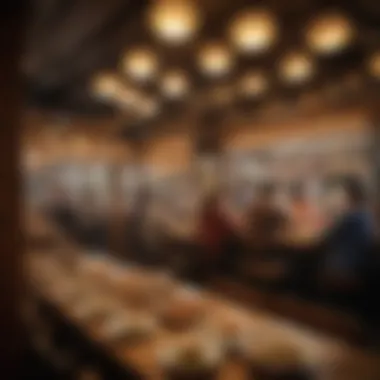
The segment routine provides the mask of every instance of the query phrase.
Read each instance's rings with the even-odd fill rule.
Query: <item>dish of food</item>
[[[154,318],[145,314],[129,314],[124,312],[118,315],[114,315],[104,321],[101,328],[102,334],[107,340],[128,342],[131,343],[137,343],[143,340],[148,339],[153,336],[157,329],[157,324]]]
[[[103,319],[112,314],[117,310],[117,304],[108,298],[104,299],[103,297],[95,297],[92,299],[87,299],[81,300],[72,305],[71,310],[71,315],[78,319],[82,321],[87,321],[97,319]]]
[[[216,379],[223,359],[223,351],[222,346],[212,341],[206,339],[194,341],[190,339],[189,341],[185,341],[178,344],[174,344],[160,351],[159,360],[165,373],[167,378],[173,380],[207,379],[209,380]]]
[[[195,326],[203,320],[206,315],[206,307],[204,298],[196,292],[191,292],[187,290],[181,290],[176,292],[160,310],[160,320],[162,321],[163,325],[170,329],[178,330],[185,329]]]
[[[253,346],[247,356],[249,370],[253,378],[260,380],[309,380],[311,375],[307,367],[303,362],[301,353],[297,347],[278,341],[270,341],[260,340],[262,341],[253,342]]]

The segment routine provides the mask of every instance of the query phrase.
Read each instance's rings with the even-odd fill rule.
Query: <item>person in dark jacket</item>
[[[57,187],[53,189],[48,207],[47,208],[47,213],[53,222],[73,239],[78,240],[78,221],[74,211],[70,204],[70,199],[68,193],[62,188],[57,186]]]
[[[324,274],[330,282],[337,282],[348,285],[361,282],[370,264],[370,252],[375,236],[375,223],[367,202],[367,198],[365,190],[361,183],[355,179],[351,178],[345,180],[343,184],[343,189],[345,193],[347,206],[345,211],[335,222],[327,234],[324,240],[324,244],[326,251],[326,255],[323,268]]]

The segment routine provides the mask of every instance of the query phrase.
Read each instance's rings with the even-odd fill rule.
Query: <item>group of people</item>
[[[222,258],[226,258],[230,269],[234,261],[241,260],[241,255],[249,258],[253,266],[257,257],[267,258],[285,252],[290,248],[311,250],[319,255],[314,262],[314,274],[308,277],[316,280],[322,278],[332,286],[347,286],[362,281],[368,274],[368,270],[374,267],[377,228],[374,210],[370,206],[365,188],[361,182],[353,177],[341,181],[340,187],[342,196],[339,212],[331,220],[322,214],[318,207],[309,202],[301,187],[297,187],[292,194],[292,198],[288,209],[283,209],[276,203],[275,188],[269,185],[265,185],[258,189],[253,203],[247,212],[244,226],[240,225],[240,232],[236,229],[227,216],[222,211],[217,197],[213,196],[206,201],[201,213],[198,239],[200,245],[203,249],[205,257],[216,266]],[[300,231],[311,236],[299,236]]]
[[[370,208],[368,196],[365,188],[359,180],[350,178],[340,182],[344,201],[340,206],[340,213],[331,220],[323,216],[320,209],[309,201],[303,188],[299,186],[292,191],[291,201],[287,208],[280,207],[276,199],[276,189],[271,185],[264,185],[257,189],[254,200],[247,210],[244,222],[237,225],[223,208],[217,193],[207,196],[200,208],[197,225],[191,239],[196,249],[190,250],[187,259],[193,272],[206,278],[216,271],[220,271],[237,276],[241,275],[239,265],[245,269],[256,266],[260,260],[264,260],[279,256],[292,264],[293,257],[286,257],[289,248],[300,251],[302,255],[307,256],[307,251],[313,251],[309,261],[309,265],[293,268],[287,273],[288,277],[299,276],[303,281],[297,283],[298,288],[317,287],[323,286],[338,291],[356,289],[376,277],[378,264],[376,254],[377,228],[374,210]],[[107,250],[108,221],[94,216],[94,205],[88,208],[88,213],[76,214],[68,204],[67,196],[59,188],[53,195],[49,211],[50,215],[72,235],[89,248]],[[144,193],[134,212],[127,216],[126,234],[133,237],[129,241],[129,250],[135,252],[135,259],[149,262],[155,253],[145,249],[147,234],[142,232],[146,223],[144,215],[149,204],[148,195]],[[298,236],[301,229],[304,235],[311,234],[306,240]],[[173,253],[180,255],[182,248]]]
[[[88,249],[96,251],[107,250],[109,242],[109,230],[106,218],[102,215],[97,206],[93,196],[90,191],[83,197],[84,201],[80,205],[80,209],[74,207],[73,202],[68,193],[60,186],[56,186],[51,193],[50,198],[45,206],[45,213],[49,218],[53,222],[60,227],[63,232],[72,240],[84,246]]]

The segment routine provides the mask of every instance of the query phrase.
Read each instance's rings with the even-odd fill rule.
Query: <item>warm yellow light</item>
[[[163,41],[172,44],[182,44],[188,42],[194,35],[200,27],[200,13],[194,1],[188,0],[155,0],[154,3],[149,12],[149,24],[154,34],[159,37]]]
[[[313,62],[307,54],[296,52],[287,54],[281,61],[280,66],[280,70],[279,74],[282,80],[288,83],[293,84],[300,84],[306,82],[311,79],[314,73],[314,66]]]
[[[145,82],[150,80],[154,77],[157,72],[158,66],[158,61],[157,57],[154,52],[149,49],[145,48],[137,48],[128,52],[123,59],[122,63],[123,71],[129,76],[137,81],[141,82]]]
[[[160,106],[157,100],[148,98],[142,98],[139,103],[137,107],[137,112],[141,118],[146,119],[151,118],[155,116],[159,113],[160,109]]]
[[[378,52],[371,56],[368,62],[368,70],[370,75],[375,78],[380,79],[380,52]]]
[[[103,99],[108,99],[106,100],[114,99],[118,92],[120,91],[121,85],[119,78],[114,74],[108,73],[104,73],[96,76],[92,83],[92,90],[95,95]]]
[[[330,13],[318,17],[309,25],[306,36],[309,47],[318,54],[327,55],[333,54],[341,51],[348,47],[354,37],[355,33],[354,28],[349,19],[346,18],[342,15],[335,13]]]
[[[212,43],[204,46],[199,55],[199,65],[201,70],[204,74],[208,76],[217,77],[222,76],[227,74],[231,71],[233,64],[233,60],[230,52],[227,47],[221,44],[216,43]]]
[[[241,78],[240,84],[240,88],[241,92],[244,96],[251,97],[256,97],[261,95],[268,90],[268,82],[266,77],[262,73],[258,72],[249,72]]]
[[[132,89],[124,87],[117,94],[116,99],[119,105],[124,109],[131,109],[135,108],[139,100],[139,96],[137,92]]]
[[[185,73],[179,70],[174,70],[166,73],[163,78],[161,84],[162,92],[166,97],[171,98],[180,98],[184,96],[188,93],[189,89],[189,84],[188,79]]]
[[[267,11],[250,9],[242,12],[232,22],[230,30],[230,38],[238,50],[246,54],[258,54],[267,51],[275,43],[277,36],[277,26],[273,16]]]

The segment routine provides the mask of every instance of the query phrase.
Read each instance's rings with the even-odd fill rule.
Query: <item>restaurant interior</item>
[[[2,34],[22,34],[20,48],[9,56],[3,70],[5,125],[22,125],[2,132],[2,149],[11,159],[3,159],[4,193],[12,194],[0,209],[8,211],[3,238],[13,256],[2,266],[3,288],[14,294],[19,287],[11,274],[25,285],[15,298],[20,316],[23,379],[119,380],[123,379],[172,380],[380,380],[380,317],[376,302],[380,281],[379,243],[380,209],[378,204],[380,163],[377,147],[380,140],[380,111],[377,102],[380,92],[380,4],[375,0],[107,0],[35,0],[26,17],[11,18]]]

